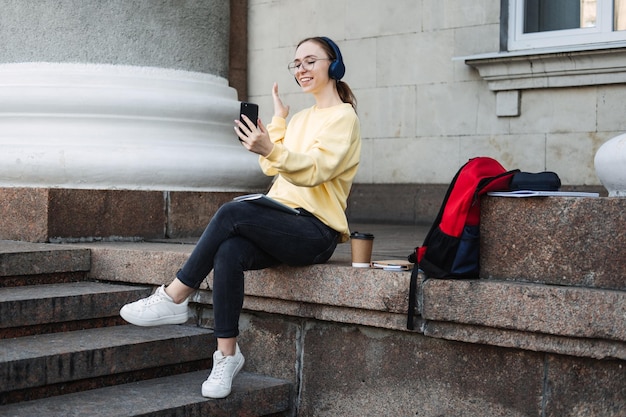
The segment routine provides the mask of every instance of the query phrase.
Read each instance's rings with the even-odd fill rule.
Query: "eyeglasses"
[[[306,71],[310,71],[313,70],[314,66],[317,61],[332,60],[329,58],[320,58],[314,59],[305,59],[300,62],[296,61],[292,62],[287,66],[291,74],[294,75],[302,68]]]

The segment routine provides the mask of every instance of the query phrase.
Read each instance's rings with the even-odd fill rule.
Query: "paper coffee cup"
[[[374,235],[369,233],[364,233],[354,232],[350,235],[351,239],[352,263],[352,267],[358,267],[363,268],[370,267],[374,239]]]

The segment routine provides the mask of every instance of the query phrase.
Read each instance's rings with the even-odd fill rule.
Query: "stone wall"
[[[603,143],[626,129],[624,95],[623,50],[617,49],[602,57],[598,54],[576,58],[566,54],[555,54],[551,61],[534,63],[519,57],[501,64],[502,69],[497,75],[502,85],[492,87],[493,81],[468,64],[466,57],[498,52],[500,48],[500,21],[502,0],[482,0],[470,2],[462,0],[438,1],[397,0],[392,2],[345,0],[309,3],[286,0],[250,0],[249,98],[261,104],[261,118],[268,120],[272,113],[271,88],[275,80],[292,111],[312,105],[312,98],[302,93],[285,67],[293,58],[295,45],[306,36],[323,35],[333,38],[341,48],[347,69],[344,80],[352,87],[358,99],[364,142],[361,167],[356,179],[360,184],[447,184],[458,168],[472,156],[491,156],[508,168],[534,172],[548,170],[558,172],[565,186],[600,185],[593,164],[595,152]],[[507,100],[490,88],[511,89],[516,114],[501,111]],[[509,67],[526,85],[514,85],[505,75]]]
[[[450,416],[476,417],[493,416],[543,417],[604,416],[621,416],[626,404],[624,360],[600,360],[515,348],[505,348],[483,343],[463,343],[421,334],[311,319],[306,320],[254,313],[242,317],[245,327],[239,340],[247,360],[246,369],[287,378],[299,384],[298,416],[423,416],[427,417]],[[468,333],[475,333],[474,329],[464,329]]]

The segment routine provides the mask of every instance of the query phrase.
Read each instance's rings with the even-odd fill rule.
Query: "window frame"
[[[525,0],[506,0],[506,4],[501,6],[507,8],[507,42],[501,42],[501,47],[507,46],[505,50],[514,51],[590,45],[626,41],[626,31],[613,31],[613,0],[597,0],[597,21],[595,27],[527,33],[523,33],[524,19],[524,8]]]
[[[468,56],[455,57],[454,60],[461,60],[478,71],[479,75],[487,84],[488,88],[496,94],[496,107],[495,112],[498,117],[516,117],[521,115],[521,96],[524,90],[618,84],[626,84],[626,36],[612,41],[590,41],[587,35],[584,44],[570,42],[566,45],[554,46],[535,46],[527,49],[509,50],[508,36],[511,23],[509,5],[522,0],[501,0],[500,19],[500,52],[485,53]],[[626,30],[619,32],[626,35]]]

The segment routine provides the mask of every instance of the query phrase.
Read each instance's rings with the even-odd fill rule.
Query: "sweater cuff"
[[[281,117],[275,116],[273,116],[270,124],[273,129],[279,129],[283,131],[286,129],[286,119]]]
[[[280,160],[280,156],[283,152],[283,148],[282,144],[276,143],[275,142],[272,150],[266,157],[265,155],[265,159],[271,162],[276,162]]]

